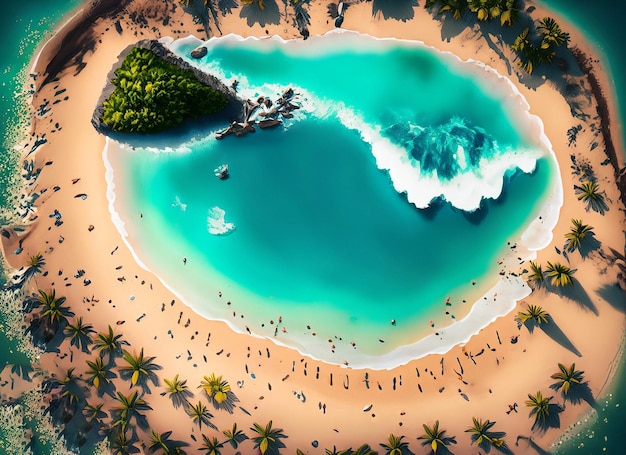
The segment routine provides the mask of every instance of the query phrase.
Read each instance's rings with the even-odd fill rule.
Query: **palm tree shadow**
[[[537,445],[531,437],[520,436],[522,435],[518,436],[515,445],[518,446],[519,440],[522,439],[527,441],[529,447],[533,449],[537,454],[542,455],[550,455],[550,452],[549,452]]]
[[[46,352],[58,352],[60,344],[65,340],[64,332],[57,326],[51,326],[45,323],[43,319],[38,317],[34,317],[26,331],[32,338],[33,343],[38,347],[42,349]]]
[[[617,310],[623,313],[626,313],[626,291],[622,290],[617,284],[612,285],[606,284],[599,289],[594,292],[607,302],[613,307]]]
[[[417,0],[404,1],[406,0],[373,0],[372,10],[372,14],[375,18],[378,14],[382,14],[383,19],[394,19],[405,22],[414,18],[414,7],[418,6]]]
[[[587,258],[591,252],[598,250],[601,246],[601,242],[596,239],[593,233],[591,235],[587,235],[584,240],[580,245],[579,252],[583,258]]]
[[[446,455],[454,455],[454,453],[450,451],[450,450],[448,447],[444,446],[439,446],[437,450],[437,454]]]
[[[514,451],[512,451],[505,442],[502,446],[498,447],[491,442],[487,440],[483,440],[478,446],[480,448],[486,453],[490,453],[491,449],[493,449],[498,452],[507,455],[512,455]],[[491,432],[491,431],[486,433],[490,439],[503,439],[506,435],[506,433],[501,431]]]
[[[556,287],[548,284],[548,289],[552,292],[573,301],[577,303],[582,307],[591,311],[596,316],[600,314],[591,299],[585,290],[576,279],[572,278],[572,285],[568,285],[560,287]]]
[[[451,39],[459,35],[467,28],[469,28],[468,23],[464,16],[458,20],[454,20],[451,16],[440,17],[442,18],[435,17],[435,19],[440,20],[441,24],[441,38],[447,42],[451,42]]]
[[[15,363],[11,365],[11,373],[19,377],[25,381],[31,382],[30,374],[34,372],[34,368],[30,362],[26,361],[26,363]],[[4,367],[0,368],[0,373],[3,371]]]
[[[116,396],[116,392],[117,390],[115,385],[112,381],[104,384],[101,384],[99,388],[97,390],[97,396],[101,398],[106,394],[107,395],[113,398],[117,397]]]
[[[219,9],[223,16],[224,15],[229,14],[233,11],[232,10],[237,8],[238,7],[238,3],[234,0],[219,0],[218,5]]]
[[[278,5],[274,0],[265,1],[263,11],[255,4],[243,5],[239,16],[246,19],[247,25],[251,27],[255,24],[258,24],[263,27],[268,24],[278,25],[280,22],[280,13]]]
[[[538,326],[543,332],[553,340],[579,357],[582,357],[582,355],[566,335],[559,327],[550,316],[549,324],[543,324]]]
[[[548,429],[553,428],[560,428],[560,413],[563,412],[564,408],[556,404],[553,403],[548,405],[548,411],[549,413],[545,419],[541,420],[542,419],[537,420],[533,423],[532,430],[537,431],[541,433],[545,433]]]
[[[567,394],[562,395],[565,401],[568,401],[573,404],[579,404],[584,401],[592,407],[596,409],[597,403],[589,386],[588,382],[578,384],[572,383]],[[554,384],[549,387],[558,391],[560,387],[558,384]]]

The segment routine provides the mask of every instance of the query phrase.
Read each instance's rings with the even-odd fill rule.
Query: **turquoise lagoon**
[[[105,156],[109,169],[111,210],[123,235],[139,260],[200,314],[227,322],[236,329],[272,339],[327,362],[386,368],[432,352],[443,352],[467,338],[501,314],[506,314],[529,291],[517,277],[498,273],[507,263],[515,272],[520,261],[548,243],[562,201],[557,166],[539,120],[528,113],[528,106],[510,82],[487,67],[429,49],[419,43],[377,39],[349,32],[312,38],[305,42],[247,39],[231,36],[207,41],[208,53],[201,61],[189,61],[227,81],[237,81],[240,94],[251,99],[266,95],[275,101],[287,86],[294,88],[298,110],[281,127],[217,141],[214,133],[225,126],[197,126],[193,131],[158,138],[158,144],[108,144]],[[167,44],[184,59],[201,43],[192,37]],[[212,170],[224,162],[229,164],[231,178],[223,181],[215,177]]]

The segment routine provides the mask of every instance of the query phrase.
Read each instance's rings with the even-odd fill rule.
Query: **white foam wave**
[[[209,213],[207,219],[208,228],[208,232],[213,235],[223,235],[227,234],[231,232],[235,229],[235,224],[225,221],[225,211],[219,207],[216,206],[209,209]]]
[[[506,173],[518,168],[527,174],[535,169],[536,161],[543,153],[535,149],[510,150],[506,153],[490,159],[483,159],[477,169],[459,174],[448,181],[438,178],[436,173],[426,174],[422,172],[418,162],[410,156],[404,148],[393,143],[381,135],[381,126],[371,126],[350,109],[345,107],[337,110],[337,116],[344,126],[359,131],[363,140],[371,145],[378,168],[388,171],[395,190],[406,194],[408,200],[418,208],[427,208],[434,199],[441,197],[457,208],[468,211],[476,210],[484,198],[497,199],[501,194]]]

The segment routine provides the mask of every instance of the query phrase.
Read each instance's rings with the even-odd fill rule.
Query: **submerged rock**
[[[207,56],[206,55],[208,51],[206,47],[202,46],[201,46],[197,48],[193,50],[192,50],[190,54],[192,58],[197,59],[199,59],[205,56]]]

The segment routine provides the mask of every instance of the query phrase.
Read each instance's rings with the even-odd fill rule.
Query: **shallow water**
[[[285,127],[217,141],[208,129],[178,147],[107,153],[113,162],[115,185],[123,187],[124,201],[115,203],[139,258],[200,313],[230,322],[242,331],[248,329],[330,362],[387,354],[404,345],[413,344],[464,317],[476,301],[500,279],[498,263],[534,219],[553,189],[555,162],[541,150],[541,137],[524,137],[530,116],[516,118],[495,89],[487,93],[484,80],[471,75],[475,65],[464,64],[411,43],[402,44],[344,33],[324,40],[313,40],[305,50],[277,41],[214,40],[202,64],[227,79],[237,78],[240,90],[255,99],[261,93],[276,99],[287,85],[293,85],[301,108]],[[235,225],[228,235],[216,235],[216,207],[225,222]],[[213,168],[228,162],[231,175],[225,182],[213,177]],[[198,44],[184,40],[173,46],[182,56]],[[224,299],[215,298],[218,289],[224,291]],[[501,309],[512,303],[503,299]]]

